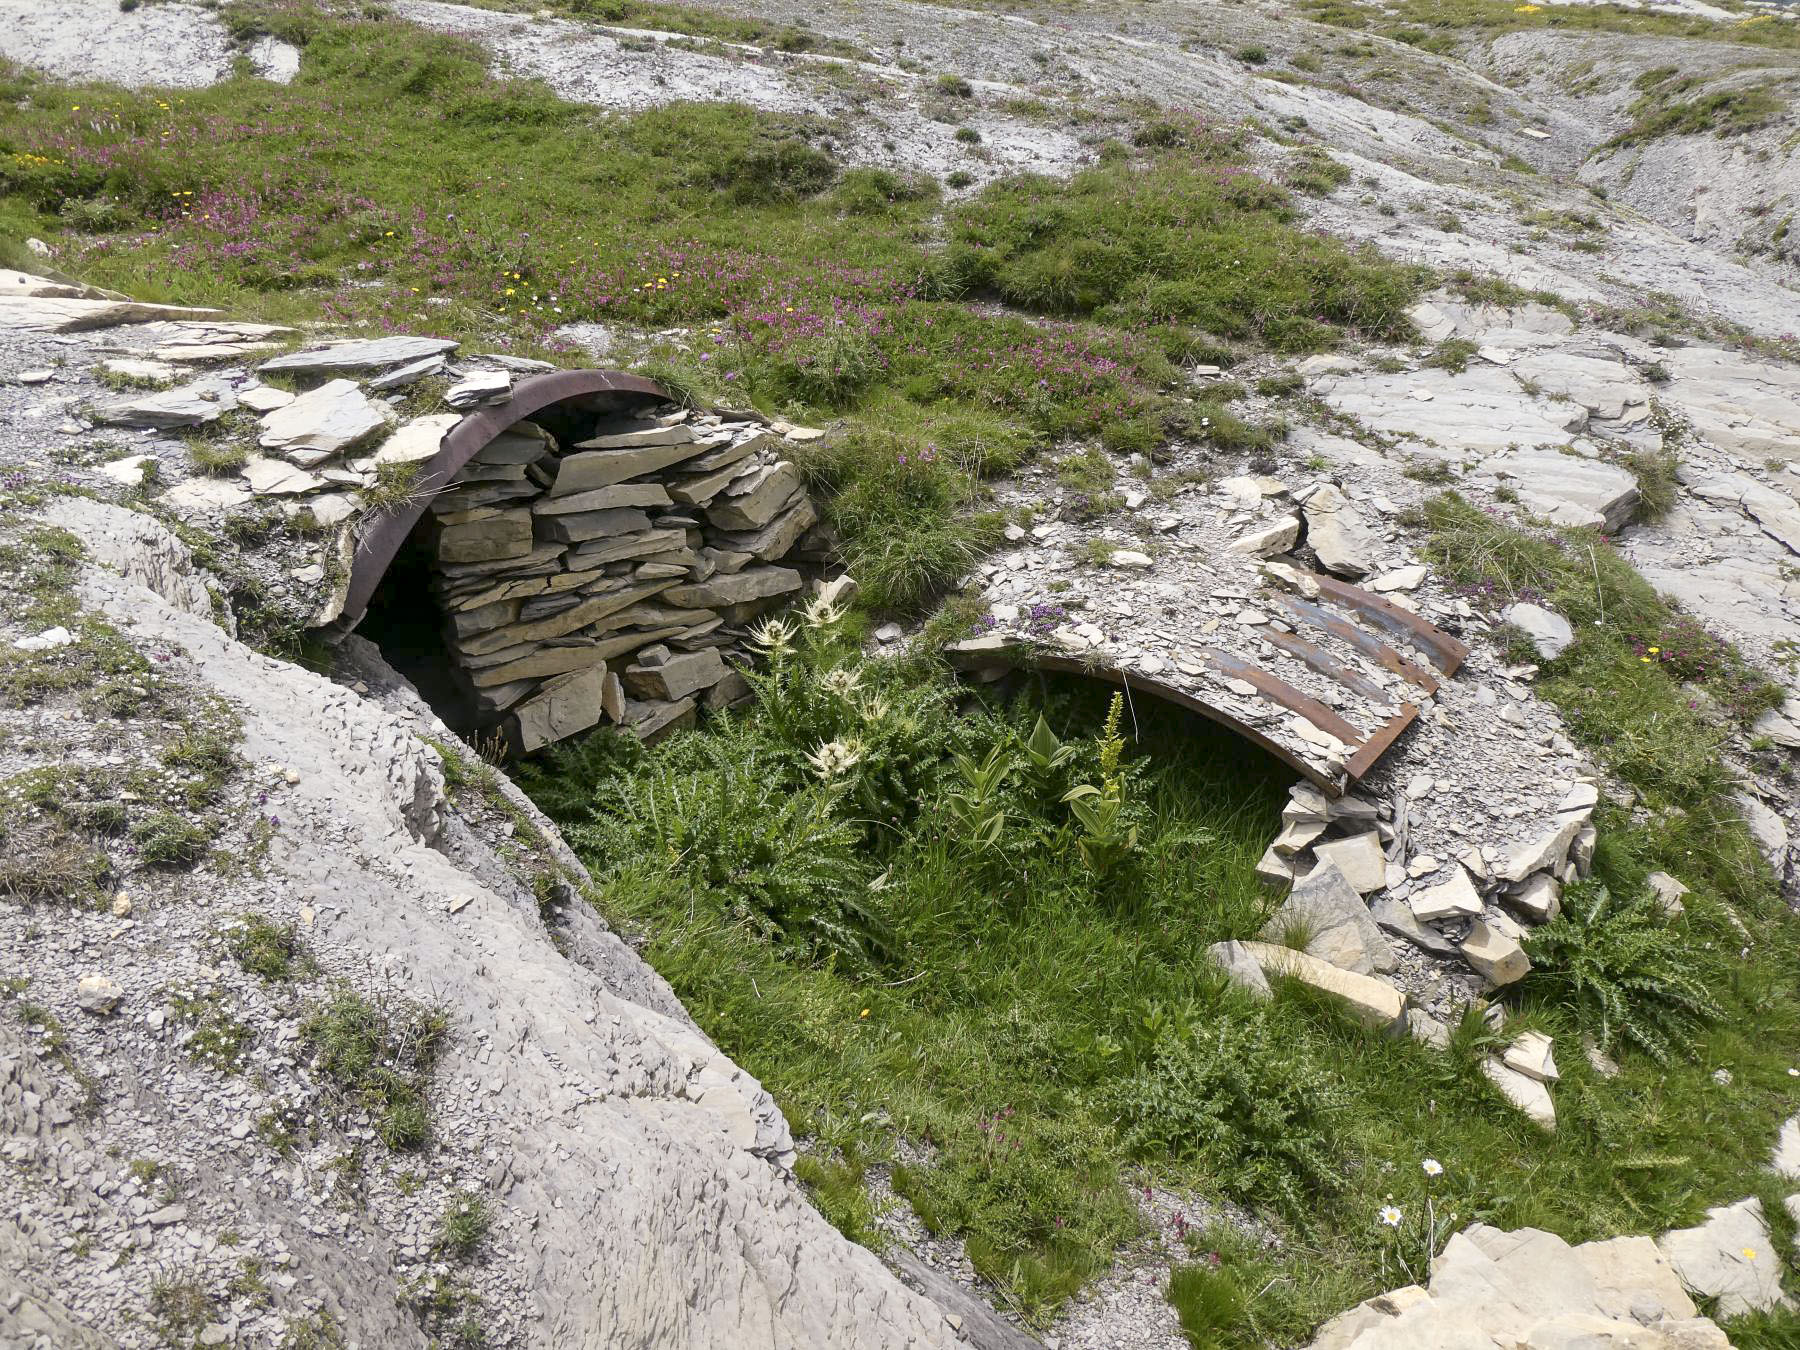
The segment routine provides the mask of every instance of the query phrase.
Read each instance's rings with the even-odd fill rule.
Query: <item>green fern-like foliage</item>
[[[826,786],[794,788],[748,737],[692,738],[686,742],[687,755],[668,757],[647,774],[615,780],[617,796],[597,798],[594,819],[572,831],[579,845],[619,866],[648,860],[692,888],[698,899],[790,953],[811,959],[835,955],[863,962],[890,958],[894,939],[858,858],[859,832],[834,813],[835,790]]]
[[[1230,1197],[1250,1204],[1273,1205],[1297,1219],[1316,1210],[1318,1197],[1337,1189],[1340,1170],[1329,1126],[1330,1115],[1342,1104],[1325,1075],[1295,1042],[1259,1016],[1226,1018],[1191,1030],[1174,1025],[1158,1035],[1147,1064],[1115,1094],[1128,1148],[1143,1157],[1169,1156],[1206,1162],[1215,1184]]]
[[[1704,1025],[1723,1017],[1723,1009],[1706,989],[1683,931],[1662,914],[1647,896],[1621,897],[1595,881],[1572,884],[1563,895],[1563,913],[1532,935],[1525,945],[1534,965],[1526,987],[1564,1005],[1579,1016],[1608,1052],[1624,1042],[1666,1064],[1676,1048],[1684,1048]]]

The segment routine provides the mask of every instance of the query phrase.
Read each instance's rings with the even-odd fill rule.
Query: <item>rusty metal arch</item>
[[[663,387],[643,377],[614,370],[573,370],[549,372],[517,382],[508,401],[470,412],[444,435],[437,454],[423,463],[406,503],[367,522],[357,537],[347,594],[338,627],[347,632],[361,620],[381,579],[434,496],[481,450],[511,426],[550,406],[602,393],[620,393],[667,401],[673,398]]]

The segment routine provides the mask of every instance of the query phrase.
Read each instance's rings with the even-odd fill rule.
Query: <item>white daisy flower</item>
[[[1434,1158],[1427,1158],[1422,1161],[1421,1167],[1428,1177],[1436,1177],[1442,1175],[1444,1171],[1443,1165]]]
[[[1378,1219],[1382,1225],[1392,1228],[1398,1228],[1403,1218],[1403,1213],[1399,1208],[1392,1205],[1384,1205],[1378,1212]]]

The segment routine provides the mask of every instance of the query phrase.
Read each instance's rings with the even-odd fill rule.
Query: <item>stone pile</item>
[[[726,706],[747,696],[748,686],[732,662],[752,618],[800,590],[804,579],[786,560],[818,560],[817,513],[795,465],[782,456],[783,436],[757,423],[663,406],[642,413],[602,413],[565,446],[537,422],[519,422],[480,451],[429,505],[428,539],[435,561],[434,586],[446,618],[446,645],[482,726],[502,725],[513,747],[526,752],[610,720],[648,738],[691,721],[699,705]]]

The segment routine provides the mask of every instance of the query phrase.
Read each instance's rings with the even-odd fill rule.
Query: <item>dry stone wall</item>
[[[502,728],[514,748],[526,752],[609,721],[649,738],[692,721],[699,706],[725,707],[749,695],[738,669],[747,624],[759,613],[790,600],[806,583],[796,565],[824,560],[828,541],[798,469],[784,454],[793,442],[819,433],[664,405],[584,414],[562,442],[540,420],[519,422],[484,447],[429,504],[428,540],[435,561],[434,590],[444,612],[447,649],[481,726]]]

